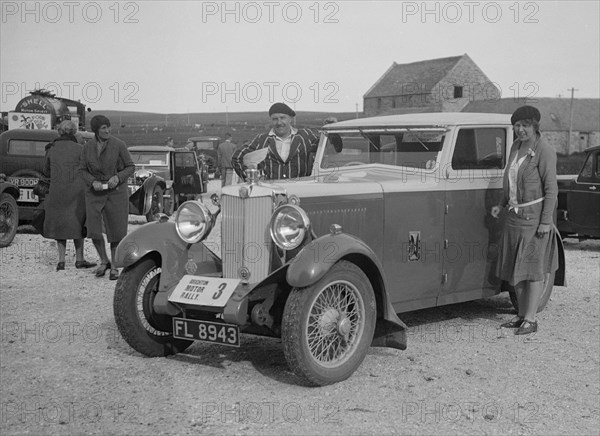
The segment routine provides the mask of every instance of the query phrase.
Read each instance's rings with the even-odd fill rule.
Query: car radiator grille
[[[268,231],[268,227],[273,208],[273,201],[271,196],[243,198],[226,195],[222,195],[221,202],[222,225],[221,230],[221,253],[223,265],[223,274],[225,278],[240,278],[240,271],[249,273],[248,283],[253,284],[265,278],[269,274],[270,257],[272,242]]]

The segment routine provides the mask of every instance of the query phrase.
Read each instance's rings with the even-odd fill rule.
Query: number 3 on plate
[[[212,298],[215,300],[219,298],[222,295],[223,291],[226,287],[226,283],[221,283],[218,288],[218,290],[214,293]]]

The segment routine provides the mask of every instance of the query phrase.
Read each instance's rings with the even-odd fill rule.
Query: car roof
[[[41,129],[37,130],[31,129],[13,129],[2,132],[2,136],[10,139],[19,138],[17,139],[51,140],[55,139],[59,136],[57,130]]]
[[[387,127],[388,128],[414,126],[412,127],[426,126],[430,127],[435,126],[464,125],[462,124],[503,124],[510,125],[510,119],[511,115],[507,114],[483,113],[449,112],[440,112],[436,113],[421,113],[372,117],[349,120],[330,124],[323,126],[323,130],[332,130],[362,127],[373,128]]]
[[[209,141],[220,140],[221,138],[217,136],[199,136],[197,137],[192,137],[188,138],[187,142],[202,141]]]
[[[175,151],[177,150],[173,147],[156,145],[143,145],[139,146],[129,146],[128,149],[130,151],[145,151],[168,152]]]

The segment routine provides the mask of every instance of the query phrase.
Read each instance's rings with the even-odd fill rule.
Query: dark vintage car
[[[222,141],[220,137],[216,136],[200,136],[198,137],[192,137],[187,139],[188,147],[195,151],[199,159],[206,164],[209,176],[212,179],[217,171],[217,152],[218,146]]]
[[[205,167],[197,158],[195,153],[185,148],[176,148],[165,146],[133,146],[128,148],[136,168],[134,175],[128,180],[129,190],[130,214],[145,215],[149,221],[153,221],[158,213],[163,213],[170,215],[185,201],[197,198],[207,190],[208,177]]]
[[[10,245],[16,234],[19,221],[19,211],[17,201],[20,195],[19,187],[7,181],[4,174],[0,173],[0,248]]]
[[[559,192],[558,198],[557,227],[563,237],[576,235],[579,239],[594,238],[600,238],[600,145],[586,150],[586,157],[583,165],[578,175],[572,175],[558,176]]]
[[[59,136],[56,130],[45,130],[13,129],[0,133],[0,173],[4,173],[7,177],[7,181],[17,186],[20,194],[17,200],[19,211],[19,220],[23,222],[30,222],[33,216],[33,212],[40,206],[40,198],[33,193],[33,188],[43,175],[46,145]],[[85,141],[94,135],[88,132],[80,132]]]
[[[117,248],[117,264],[124,269],[117,283],[114,298],[114,313],[120,333],[134,349],[148,356],[161,356],[181,352],[196,340],[237,347],[241,345],[240,332],[281,338],[287,363],[297,376],[309,385],[325,385],[349,378],[363,360],[370,346],[407,348],[407,328],[397,315],[409,311],[480,299],[508,291],[515,306],[514,290],[493,275],[501,224],[489,213],[502,197],[502,177],[514,132],[508,115],[467,113],[432,113],[359,119],[324,125],[311,178],[262,182],[256,169],[250,169],[247,183],[223,187],[220,198],[214,195],[212,206],[194,200],[180,205],[174,221],[163,219],[146,225],[129,234]],[[545,307],[554,286],[564,284],[564,254],[559,236],[560,270],[546,276],[539,311]],[[220,243],[211,243],[208,238],[215,229],[220,215]]]

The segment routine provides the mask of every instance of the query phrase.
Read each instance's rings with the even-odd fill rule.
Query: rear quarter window
[[[45,156],[45,147],[49,143],[45,141],[25,140],[20,140],[14,139],[9,141],[7,151],[7,155],[30,156]]]

